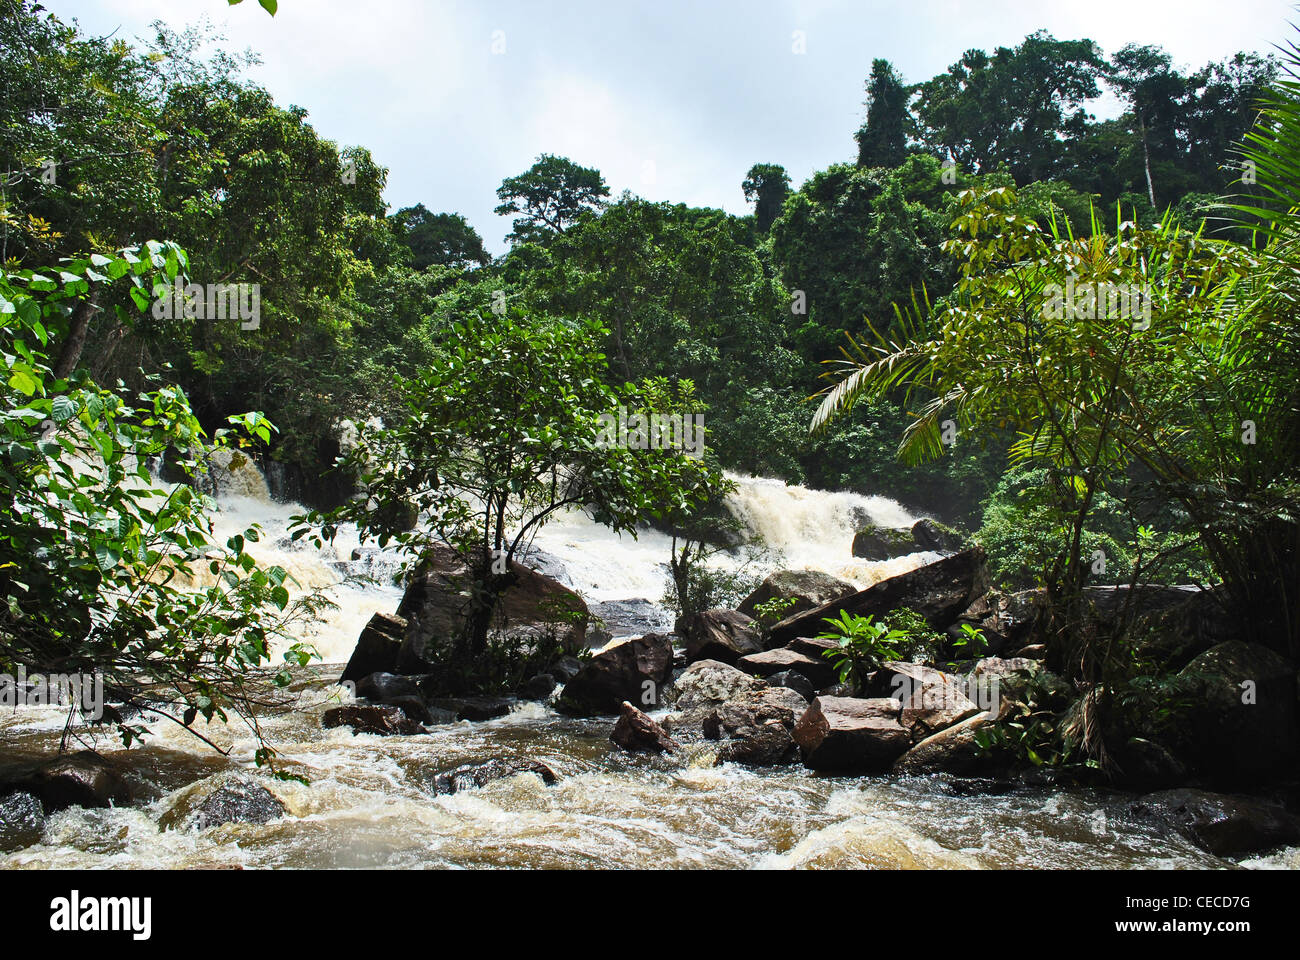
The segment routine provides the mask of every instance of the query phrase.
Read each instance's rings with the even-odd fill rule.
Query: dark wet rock
[[[549,667],[549,672],[561,683],[566,683],[579,673],[582,667],[582,661],[574,656],[566,655]]]
[[[910,533],[918,549],[946,554],[954,554],[963,549],[967,541],[966,537],[956,530],[930,518],[922,518],[912,525]]]
[[[0,794],[15,791],[30,793],[40,800],[47,814],[70,807],[97,808],[127,806],[134,800],[134,792],[119,766],[91,751],[81,751],[51,759],[25,771],[14,780],[0,784]]]
[[[407,624],[404,618],[382,613],[376,613],[361,633],[353,653],[340,679],[340,683],[356,683],[373,674],[395,672]]]
[[[898,700],[891,698],[873,698],[869,699],[818,697],[796,723],[792,736],[801,749],[804,763],[814,770],[837,772],[871,772],[887,769],[911,744],[910,736],[899,721],[901,707]]]
[[[1174,786],[1187,782],[1188,774],[1185,766],[1162,744],[1141,737],[1131,737],[1125,742],[1114,746],[1111,751],[1111,757],[1116,768],[1115,777],[1116,783],[1130,789],[1152,790]]]
[[[507,715],[513,711],[517,701],[511,698],[483,696],[449,698],[431,698],[428,702],[430,707],[453,714],[456,720],[464,720],[480,722],[499,718]]]
[[[469,608],[472,582],[470,568],[462,557],[446,545],[435,545],[426,564],[412,575],[396,613],[409,622],[395,672],[415,675],[430,672],[435,655],[449,639],[461,634]],[[498,600],[494,628],[524,638],[555,632],[569,651],[582,650],[590,611],[579,595],[552,578],[512,560],[509,571],[517,579]]]
[[[1133,805],[1133,813],[1151,817],[1162,822],[1210,852],[1220,856],[1251,853],[1300,842],[1300,818],[1278,805],[1248,796],[1222,794],[1190,789],[1176,789],[1145,795]]]
[[[322,717],[323,728],[350,727],[355,735],[363,733],[384,736],[396,735],[403,736],[415,735],[423,732],[420,724],[413,720],[399,707],[390,705],[351,704],[326,710]]]
[[[189,798],[177,804],[160,819],[160,827],[167,828],[187,824],[198,830],[233,823],[265,824],[283,817],[287,811],[283,802],[262,784],[247,778],[235,777],[221,784],[206,794]]]
[[[1012,654],[1012,659],[1030,659],[1040,661],[1044,659],[1046,655],[1046,644],[1032,644],[1021,648]]]
[[[733,664],[741,657],[763,651],[762,635],[758,625],[746,614],[734,610],[712,609],[685,618],[678,624],[678,632],[683,638],[688,662],[707,659]]]
[[[922,615],[934,630],[944,630],[975,600],[987,591],[988,582],[984,551],[978,546],[881,582],[867,589],[787,618],[772,627],[769,632],[772,643],[788,643],[796,638],[814,636],[824,629],[823,619],[838,616],[842,611],[861,616],[881,617],[900,607],[908,607]]]
[[[1296,669],[1284,658],[1262,645],[1234,641],[1218,645],[1195,658],[1176,676],[1176,682],[1163,692],[1172,718],[1160,735],[1151,737],[1169,748],[1193,775],[1224,786],[1271,781],[1288,775],[1300,750],[1300,735],[1297,730]]]
[[[990,765],[976,739],[976,733],[993,721],[990,716],[981,711],[918,742],[897,760],[893,768],[896,773],[914,775],[945,773],[964,776],[984,769]]]
[[[410,677],[384,672],[377,672],[364,677],[356,682],[356,696],[378,703],[386,703],[396,698],[420,697],[420,690],[418,681]]]
[[[792,734],[795,724],[807,709],[808,703],[796,692],[783,688],[769,688],[750,692],[739,699],[727,701],[710,712],[703,724],[703,733],[708,739],[724,741],[718,752],[716,763],[731,762],[754,766],[771,766],[792,763],[798,758],[798,748]]]
[[[746,672],[762,677],[793,671],[805,677],[814,688],[823,688],[836,680],[836,672],[830,661],[819,653],[813,652],[812,641],[805,639],[802,646],[793,644],[740,658],[736,663],[737,667]]]
[[[432,723],[436,718],[421,694],[419,682],[414,678],[388,673],[376,673],[363,678],[355,685],[358,698],[375,704],[399,707],[414,723]]]
[[[672,676],[673,654],[671,637],[660,634],[651,634],[643,637],[630,639],[593,655],[565,686],[560,699],[560,706],[569,712],[582,715],[612,715],[618,713],[624,700],[649,706],[657,706]]]
[[[521,697],[528,700],[545,701],[555,689],[558,683],[555,677],[549,673],[540,673],[529,679],[520,690]]]
[[[767,676],[766,681],[769,686],[786,688],[799,694],[809,704],[817,695],[817,690],[804,675],[795,671],[789,670]]]
[[[919,549],[910,531],[891,528],[875,525],[869,525],[858,531],[852,542],[852,556],[873,561],[883,561],[915,552]]]
[[[31,793],[20,791],[0,797],[0,853],[15,851],[39,843],[43,835],[46,819],[45,813],[40,799]]]
[[[481,787],[490,782],[520,774],[535,774],[548,786],[557,783],[559,778],[550,767],[538,761],[526,759],[495,759],[484,762],[466,764],[435,775],[432,782],[432,788],[435,795],[447,795],[470,789]]]
[[[610,736],[611,741],[624,750],[630,752],[650,752],[654,753],[673,752],[680,749],[680,745],[668,735],[661,725],[642,711],[625,701],[621,706],[619,718]]]
[[[756,607],[760,604],[779,599],[794,601],[786,616],[824,604],[856,592],[857,588],[851,583],[823,572],[812,570],[778,570],[767,576],[759,587],[754,590],[736,609],[753,618],[756,614]]]
[[[740,699],[748,694],[766,688],[765,682],[720,661],[702,660],[690,665],[671,685],[665,695],[665,701],[675,712],[664,719],[664,726],[674,733],[681,732],[700,733],[705,719],[716,708],[729,701]]]

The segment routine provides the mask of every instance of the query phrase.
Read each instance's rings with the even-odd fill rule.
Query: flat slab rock
[[[801,750],[805,764],[814,770],[842,772],[870,772],[886,769],[911,746],[911,736],[900,722],[901,703],[892,697],[874,698],[818,697],[796,723],[792,735]]]
[[[736,666],[743,671],[761,677],[765,677],[788,671],[794,671],[804,676],[817,690],[830,685],[836,681],[836,673],[831,663],[819,654],[807,652],[807,645],[802,648],[791,645],[738,658]],[[799,641],[805,645],[811,641]]]

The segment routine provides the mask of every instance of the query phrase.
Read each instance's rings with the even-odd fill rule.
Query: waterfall
[[[328,662],[347,660],[365,623],[376,612],[393,612],[400,600],[401,588],[391,580],[401,558],[360,545],[355,528],[345,524],[335,542],[319,550],[305,541],[291,542],[287,535],[293,515],[308,512],[300,504],[275,502],[255,461],[239,452],[224,452],[214,457],[213,472],[217,483],[219,512],[215,518],[217,536],[223,540],[256,522],[264,528],[263,540],[249,548],[261,563],[283,566],[305,589],[321,588],[340,606],[306,637]],[[771,568],[814,569],[847,579],[863,588],[938,558],[938,554],[918,553],[879,563],[851,557],[853,535],[866,523],[905,529],[918,519],[890,498],[810,489],[773,480],[731,476],[735,488],[726,505],[741,524],[744,537],[772,553]],[[526,562],[542,567],[593,603],[644,599],[657,604],[665,592],[671,541],[667,535],[651,529],[620,535],[600,525],[578,510],[558,515],[538,532]],[[712,563],[735,570],[744,560],[743,552],[717,554]],[[381,580],[376,586],[348,581],[348,574],[369,574]]]

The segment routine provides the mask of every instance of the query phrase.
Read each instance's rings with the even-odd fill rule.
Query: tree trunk
[[[84,348],[89,326],[90,319],[98,309],[96,293],[91,293],[87,299],[79,302],[72,312],[69,323],[69,331],[53,370],[56,379],[67,379],[77,367]]]
[[[1154,210],[1156,207],[1153,183],[1151,172],[1148,143],[1144,120],[1140,111],[1138,111],[1138,120],[1144,156],[1144,167],[1148,190],[1149,200]]]

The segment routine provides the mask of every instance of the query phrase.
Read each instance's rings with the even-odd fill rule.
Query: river
[[[143,801],[130,809],[66,810],[49,818],[41,843],[0,856],[0,868],[412,867],[891,868],[1215,867],[1290,868],[1300,867],[1300,847],[1238,862],[1220,860],[1128,813],[1129,795],[1092,790],[1035,787],[988,789],[942,778],[819,777],[799,766],[770,770],[714,765],[712,748],[699,744],[678,758],[621,754],[607,739],[613,720],[573,720],[533,702],[496,721],[441,726],[422,736],[380,738],[321,728],[318,715],[341,696],[332,682],[371,614],[395,609],[401,592],[394,584],[358,585],[344,581],[349,569],[391,574],[392,558],[370,556],[353,563],[348,533],[324,552],[276,545],[297,505],[273,503],[260,477],[249,473],[223,495],[219,527],[230,533],[256,520],[266,529],[259,558],[286,566],[302,583],[328,588],[340,608],[308,637],[325,661],[299,671],[281,709],[267,711],[260,722],[290,771],[310,781],[273,783],[289,815],[266,825],[234,824],[198,831],[159,828],[159,820],[186,797],[251,766],[254,739],[238,724],[205,726],[202,732],[231,751],[225,758],[171,724],[156,723],[148,746],[125,752],[103,737],[97,748],[125,765]],[[731,507],[748,529],[785,555],[784,566],[817,568],[867,584],[926,561],[924,554],[873,565],[850,557],[851,535],[866,520],[902,528],[916,519],[892,500],[739,479]],[[580,515],[568,515],[542,531],[534,545],[563,564],[568,582],[591,602],[634,599],[659,600],[668,545],[659,533],[617,538]],[[561,778],[548,788],[535,775],[520,775],[449,796],[435,796],[432,776],[458,764],[497,757],[526,757],[547,763]],[[30,707],[0,714],[0,738],[8,757],[40,756],[57,749],[65,717],[55,708]]]

